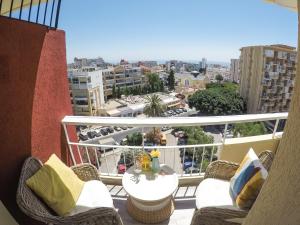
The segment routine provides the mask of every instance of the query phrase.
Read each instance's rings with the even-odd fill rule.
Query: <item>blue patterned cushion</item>
[[[233,177],[231,178],[230,185],[230,194],[233,200],[237,206],[243,209],[250,209],[255,200],[268,174],[267,170],[263,166],[259,160],[259,159],[251,147],[247,154],[241,163],[240,166]]]

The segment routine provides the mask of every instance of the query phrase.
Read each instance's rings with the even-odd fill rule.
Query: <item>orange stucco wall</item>
[[[1,183],[0,194],[0,198],[9,211],[16,219],[21,224],[39,224],[29,220],[17,207],[15,198],[18,180],[23,161],[29,156],[35,156],[44,161],[54,152],[64,160],[68,162],[65,140],[60,121],[66,115],[71,115],[72,111],[70,103],[67,78],[65,35],[64,31],[56,30],[50,30],[46,27],[30,23],[9,19],[4,17],[0,17],[0,122],[1,126],[0,131],[0,135],[1,139],[0,144],[0,179]]]

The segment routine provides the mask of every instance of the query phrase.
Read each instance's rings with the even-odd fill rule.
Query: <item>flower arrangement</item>
[[[141,168],[143,171],[147,171],[150,170],[151,159],[150,155],[145,152],[138,154],[136,158],[136,160],[141,167]]]
[[[160,156],[160,152],[156,149],[152,150],[150,154],[152,158],[158,158]]]

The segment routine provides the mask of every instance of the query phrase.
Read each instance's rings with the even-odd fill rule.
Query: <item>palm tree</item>
[[[146,96],[146,105],[144,109],[144,113],[149,117],[158,117],[164,112],[165,108],[160,97],[156,94],[152,94],[154,95],[150,95]]]
[[[160,97],[156,94],[154,94],[146,96],[146,105],[144,109],[144,113],[149,117],[158,117],[164,112],[165,108],[165,107],[162,103],[162,101]],[[156,135],[155,127],[153,127],[153,137],[157,136]]]

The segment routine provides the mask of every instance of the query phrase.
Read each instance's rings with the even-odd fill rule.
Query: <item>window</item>
[[[79,82],[78,78],[73,78],[72,80],[73,84],[78,84]]]
[[[272,50],[265,50],[265,56],[268,57],[274,57],[274,51]]]

